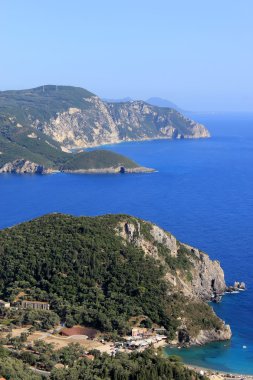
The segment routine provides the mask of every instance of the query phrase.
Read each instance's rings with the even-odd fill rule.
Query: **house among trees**
[[[7,301],[0,300],[0,309],[6,309],[10,308],[10,302],[5,302]]]
[[[147,328],[135,327],[133,327],[131,333],[132,337],[136,337],[145,335],[147,332]]]
[[[23,309],[27,309],[44,310],[49,310],[50,308],[50,307],[49,303],[45,302],[35,301],[34,301],[25,300],[21,301],[21,308]]]

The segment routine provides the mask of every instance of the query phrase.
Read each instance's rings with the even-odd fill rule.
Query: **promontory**
[[[205,138],[210,136],[209,132],[204,126],[185,117],[175,109],[153,106],[142,101],[133,101],[117,103],[103,101],[96,95],[82,88],[67,86],[46,85],[32,89],[0,92],[0,172],[35,173],[45,173],[57,170],[71,172],[76,171],[84,173],[103,172],[144,172],[151,171],[127,158],[105,150],[100,153],[80,152],[81,149],[126,141],[140,141],[154,139],[182,139]]]

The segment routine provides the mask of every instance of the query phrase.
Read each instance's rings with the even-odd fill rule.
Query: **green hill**
[[[207,341],[213,340],[228,339],[225,327],[209,306],[203,302],[199,294],[206,294],[206,299],[212,290],[211,280],[205,284],[205,276],[202,272],[202,282],[197,286],[204,263],[211,270],[215,270],[214,281],[224,287],[221,269],[217,270],[217,263],[211,261],[203,253],[199,256],[191,247],[185,246],[168,233],[149,223],[126,215],[109,215],[97,217],[83,217],[77,218],[66,215],[53,214],[45,216],[0,232],[0,298],[14,299],[20,291],[25,292],[26,298],[49,301],[52,309],[69,325],[78,324],[90,325],[102,331],[124,334],[131,330],[130,318],[145,315],[150,321],[166,328],[169,337],[173,338],[178,331],[178,341],[195,342],[201,332],[201,340],[207,332]]]
[[[62,165],[61,169],[67,171],[89,170],[91,168],[99,170],[105,168],[117,168],[122,165],[124,168],[131,169],[140,167],[133,161],[119,154],[110,151],[104,150],[95,150],[93,151],[80,153],[75,155],[64,164]]]
[[[30,126],[32,121],[38,120],[41,122],[48,121],[51,117],[55,116],[58,112],[62,112],[71,107],[79,107],[83,108],[85,104],[82,99],[88,98],[94,95],[90,92],[82,88],[70,86],[45,85],[36,88],[24,90],[13,90],[0,92],[0,114],[4,115],[11,118],[15,117],[16,121],[25,126]]]

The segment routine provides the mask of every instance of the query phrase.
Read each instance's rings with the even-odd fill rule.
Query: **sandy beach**
[[[233,379],[238,380],[245,379],[249,380],[253,380],[253,375],[248,375],[235,373],[220,371],[192,365],[185,364],[185,366],[189,368],[190,369],[192,369],[199,373],[204,374],[210,378],[212,380]]]

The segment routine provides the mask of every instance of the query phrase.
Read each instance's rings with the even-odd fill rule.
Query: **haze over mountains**
[[[185,112],[179,106],[169,100],[158,97],[151,97],[143,101],[151,105],[155,106],[168,108],[172,108],[180,112]],[[130,97],[126,97],[124,98],[114,99],[110,99],[104,98],[103,100],[109,103],[111,102],[115,103],[119,103],[126,102],[134,101],[134,99]]]

